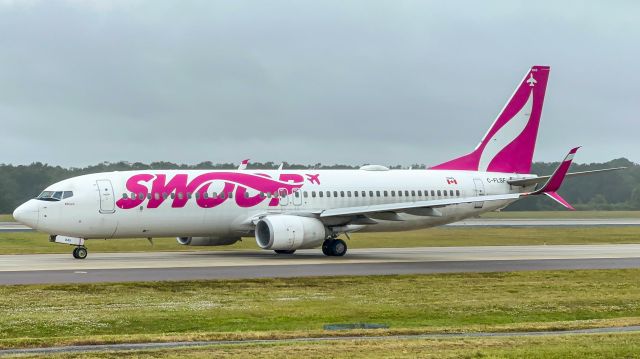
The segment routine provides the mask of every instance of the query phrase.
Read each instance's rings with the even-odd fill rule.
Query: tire
[[[274,250],[275,253],[279,254],[283,254],[290,255],[295,253],[297,251],[295,250]]]
[[[332,241],[326,240],[323,243],[322,247],[322,251],[324,255],[329,256],[333,255],[332,254],[331,249],[331,245]]]
[[[337,239],[333,240],[330,247],[331,253],[334,256],[344,256],[346,253],[348,248],[346,242],[340,239]]]
[[[84,259],[87,257],[88,253],[87,249],[83,247],[79,247],[74,250],[76,257],[74,258],[80,259]]]
[[[79,259],[77,251],[78,251],[78,250],[77,246],[75,249],[74,247],[72,254],[75,259]]]

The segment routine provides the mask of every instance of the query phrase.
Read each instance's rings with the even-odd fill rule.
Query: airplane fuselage
[[[172,170],[148,170],[91,174],[65,180],[49,186],[44,192],[73,192],[72,196],[58,200],[33,199],[27,202],[36,219],[32,226],[39,230],[54,234],[85,238],[104,238],[216,236],[250,236],[253,230],[252,218],[268,214],[318,214],[327,209],[499,194],[518,193],[523,187],[511,187],[506,180],[523,177],[514,174],[461,171],[421,170],[311,170],[290,171],[256,170],[229,171]],[[400,213],[390,221],[383,214],[377,216],[375,225],[362,226],[362,231],[397,231],[424,228],[449,223],[503,207],[513,201],[480,202],[443,206],[431,215]],[[346,219],[337,217],[330,220],[329,226],[338,226],[348,223]]]

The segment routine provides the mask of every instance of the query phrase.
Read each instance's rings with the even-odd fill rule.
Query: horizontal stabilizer
[[[537,177],[521,179],[515,179],[506,181],[511,185],[516,186],[528,187],[532,185],[541,184],[547,182],[551,176],[541,176]],[[567,173],[566,177],[570,178],[600,173],[620,170],[626,169],[628,167],[616,167],[614,168],[600,169],[596,170],[576,172]]]

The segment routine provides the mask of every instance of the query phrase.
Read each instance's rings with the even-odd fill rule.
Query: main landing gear
[[[73,253],[73,257],[77,259],[85,259],[87,256],[88,252],[86,247],[82,246],[77,246],[79,247],[74,248]]]
[[[340,239],[333,238],[325,240],[322,246],[322,251],[325,255],[330,256],[344,256],[347,251],[347,246],[346,242]]]

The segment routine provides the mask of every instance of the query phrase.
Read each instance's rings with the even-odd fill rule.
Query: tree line
[[[238,164],[228,163],[215,164],[208,161],[193,165],[176,164],[169,162],[155,162],[148,164],[140,163],[118,162],[114,163],[106,162],[82,168],[64,168],[60,166],[52,166],[38,162],[27,165],[0,164],[0,213],[10,213],[20,204],[38,195],[48,185],[71,177],[93,173],[115,171],[161,169],[236,169]],[[640,165],[623,158],[601,163],[573,164],[570,171],[587,171],[612,167],[629,167],[625,170],[568,179],[559,193],[579,210],[640,210]],[[542,195],[523,199],[509,206],[506,210],[556,210],[561,208],[558,204]],[[284,162],[284,169],[355,169],[360,166],[340,165],[325,165],[318,163],[313,165],[289,164]],[[559,163],[535,162],[532,167],[532,173],[543,175],[551,174]],[[281,164],[272,162],[250,163],[248,169],[276,169]],[[411,167],[416,170],[425,169],[424,165],[415,164]],[[396,165],[389,168],[398,169],[403,167]]]

